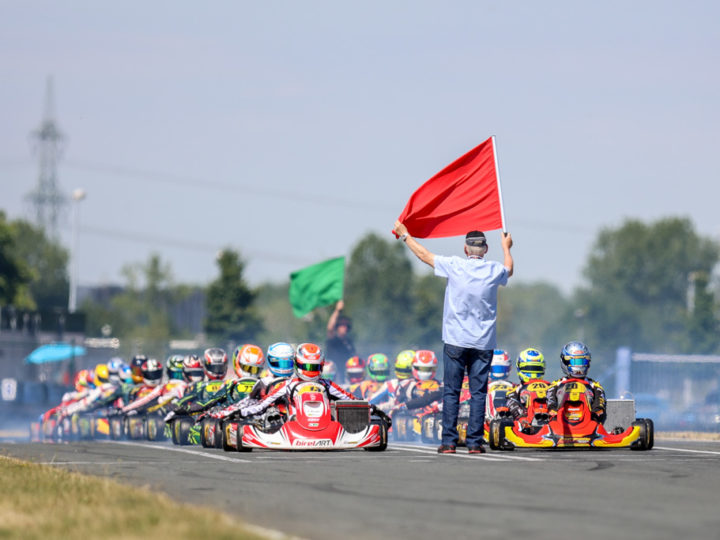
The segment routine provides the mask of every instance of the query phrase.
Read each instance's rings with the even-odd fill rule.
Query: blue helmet
[[[494,381],[502,380],[506,380],[510,374],[511,366],[511,361],[509,355],[505,350],[499,349],[494,349],[493,356],[491,363],[489,378]]]
[[[272,375],[278,377],[288,377],[292,375],[294,371],[294,366],[295,352],[293,348],[290,344],[283,342],[278,342],[269,346],[267,352],[267,366]]]
[[[129,366],[121,359],[123,358],[115,357],[110,359],[107,363],[108,373],[109,377],[109,381],[115,383],[120,382],[124,379],[122,372],[126,367],[129,372]]]
[[[578,341],[571,341],[564,346],[560,355],[562,369],[566,376],[583,378],[587,376],[591,361],[591,354],[587,346]]]

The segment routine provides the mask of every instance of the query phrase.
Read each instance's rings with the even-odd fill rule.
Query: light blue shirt
[[[444,343],[461,347],[484,350],[495,349],[496,343],[497,290],[499,286],[506,285],[508,278],[508,271],[502,263],[476,258],[449,257],[435,255],[434,266],[435,275],[448,278],[444,301],[442,339]]]

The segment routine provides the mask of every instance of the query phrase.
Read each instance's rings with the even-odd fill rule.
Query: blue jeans
[[[493,354],[493,350],[481,350],[445,344],[443,349],[444,375],[443,409],[442,414],[442,445],[456,445],[459,437],[457,426],[459,407],[459,400],[463,381],[466,371],[469,377],[469,387],[471,396],[470,405],[470,414],[467,431],[466,440],[467,446],[480,446],[483,442],[484,423],[488,378]]]

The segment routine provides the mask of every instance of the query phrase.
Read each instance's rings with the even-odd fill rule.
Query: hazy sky
[[[508,227],[515,240],[516,281],[551,281],[566,291],[581,283],[581,269],[599,228],[618,226],[628,216],[650,221],[665,216],[690,216],[700,234],[718,237],[720,106],[720,6],[717,2],[511,2],[503,1],[417,2],[240,2],[124,2],[0,0],[0,205],[12,218],[33,216],[24,198],[37,182],[38,168],[29,143],[29,133],[41,124],[47,76],[54,77],[55,119],[68,138],[58,177],[63,191],[83,187],[89,195],[80,205],[79,270],[81,284],[122,283],[119,269],[126,263],[144,261],[155,250],[171,263],[176,281],[206,283],[216,276],[215,253],[223,246],[237,247],[248,260],[247,275],[250,283],[285,280],[291,271],[329,257],[348,255],[359,238],[372,230],[391,240],[390,229],[412,192],[437,171],[491,135],[496,135]],[[436,253],[461,254],[461,238],[423,242]],[[491,234],[490,258],[500,259],[499,235]],[[69,243],[70,219],[65,219],[62,237]]]

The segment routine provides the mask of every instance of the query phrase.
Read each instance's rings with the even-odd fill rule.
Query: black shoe
[[[477,445],[479,446],[469,446],[468,449],[468,453],[471,454],[482,454],[486,453],[486,452],[485,448],[481,445]]]
[[[439,446],[437,450],[438,454],[455,454],[456,452],[456,447],[453,445],[448,445],[442,444],[444,445]]]

